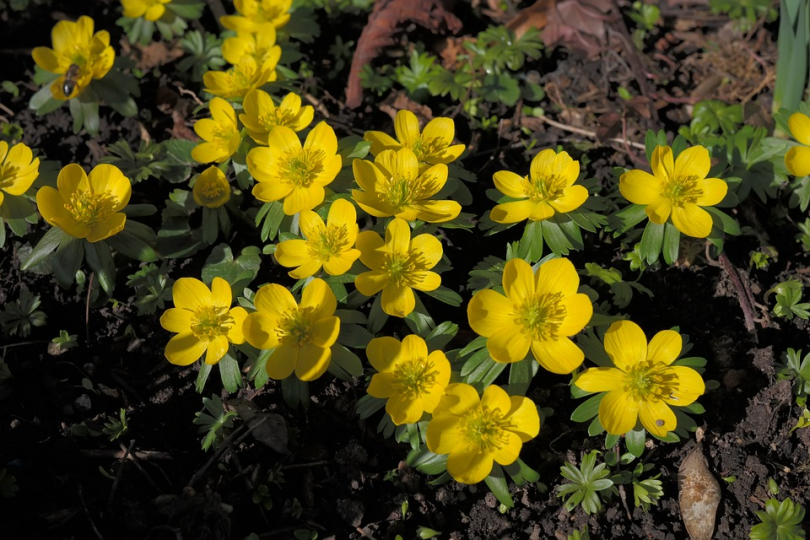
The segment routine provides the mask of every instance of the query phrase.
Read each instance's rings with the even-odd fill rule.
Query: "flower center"
[[[223,186],[218,183],[214,182],[204,183],[201,188],[203,197],[210,200],[214,200],[219,198],[223,195],[224,191]]]
[[[512,422],[503,418],[503,414],[499,408],[491,409],[480,404],[475,410],[470,412],[462,424],[462,431],[467,441],[476,446],[481,453],[492,453],[503,447],[508,441],[506,430],[515,427]]]
[[[556,200],[562,196],[566,187],[566,182],[564,178],[556,176],[548,177],[532,178],[528,183],[527,195],[532,202],[536,203]]]
[[[425,268],[425,263],[417,253],[413,252],[408,252],[407,254],[395,253],[386,253],[382,267],[382,272],[387,274],[390,282],[397,286],[412,286],[422,281],[423,277],[415,275],[415,273]]]
[[[77,190],[70,196],[70,201],[65,203],[64,207],[73,217],[77,222],[92,225],[106,218],[115,212],[115,209],[118,204],[118,198],[106,192],[96,193],[91,191]]]
[[[314,322],[313,317],[314,307],[299,307],[288,311],[283,319],[279,322],[278,333],[279,339],[284,343],[290,343],[302,347],[310,342]]]
[[[669,398],[676,389],[678,380],[677,375],[662,364],[648,360],[633,367],[627,374],[624,385],[625,391],[630,392],[637,401],[648,401]]]
[[[294,114],[288,109],[275,108],[273,111],[269,111],[259,117],[259,121],[266,131],[269,132],[275,127],[279,125],[289,127],[294,123]]]
[[[699,176],[690,176],[669,178],[664,181],[663,186],[662,196],[670,200],[673,206],[683,207],[686,204],[695,204],[699,198],[703,195],[703,190],[698,186]]]
[[[405,177],[400,176],[390,178],[385,186],[385,190],[381,195],[382,200],[395,208],[399,208],[406,205],[414,200],[414,187],[409,179]]]
[[[324,228],[319,232],[317,237],[308,241],[308,247],[309,255],[322,263],[327,262],[333,257],[338,255],[347,250],[349,246],[348,232],[348,228],[345,224],[340,226],[330,225]]]
[[[435,383],[438,373],[433,363],[424,358],[418,358],[398,364],[394,370],[393,374],[395,378],[393,385],[399,393],[404,395],[411,399],[417,399],[428,393]]]
[[[199,339],[205,341],[209,341],[219,336],[227,335],[234,323],[234,321],[227,307],[206,306],[197,309],[192,316],[191,323],[191,330],[193,335]]]
[[[553,341],[558,339],[559,328],[568,313],[562,302],[563,296],[559,291],[551,294],[536,294],[528,298],[514,310],[515,317],[514,323],[523,327],[523,331],[531,336],[532,340],[543,341]]]
[[[426,157],[428,157],[435,153],[441,148],[442,142],[439,138],[426,139],[424,136],[420,136],[412,141],[409,146],[419,160],[424,161]]]
[[[324,151],[320,150],[313,150],[303,149],[296,153],[290,153],[279,163],[280,169],[280,176],[288,182],[298,187],[309,187],[323,168]]]
[[[16,164],[7,162],[7,163],[0,164],[0,188],[11,187],[14,183],[16,179],[17,174],[20,169]]]

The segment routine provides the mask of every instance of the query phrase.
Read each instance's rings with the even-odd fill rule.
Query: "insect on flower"
[[[81,74],[81,68],[76,64],[71,64],[68,69],[65,73],[63,87],[63,91],[66,97],[70,97],[73,93],[77,84],[79,78]]]

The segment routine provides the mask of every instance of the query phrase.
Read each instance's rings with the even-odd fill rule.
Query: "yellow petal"
[[[511,431],[517,434],[522,442],[526,442],[537,436],[540,430],[540,419],[536,405],[532,400],[521,396],[510,396],[511,407],[508,417],[512,424]]]
[[[449,172],[447,165],[439,163],[430,167],[419,175],[421,186],[419,190],[419,198],[424,199],[431,197],[440,191],[446,184]]]
[[[154,4],[147,9],[143,17],[148,21],[156,21],[162,17],[165,12],[166,8],[161,4]]]
[[[335,316],[321,318],[315,321],[311,329],[310,339],[313,345],[324,348],[329,348],[335,343],[339,334],[340,326],[340,319]]]
[[[300,140],[296,133],[286,126],[275,126],[268,136],[268,147],[273,154],[282,156],[289,154],[296,155],[301,153],[302,147]],[[257,148],[249,152],[248,161],[251,155]]]
[[[696,177],[702,179],[706,178],[711,167],[711,162],[708,150],[704,147],[699,145],[685,149],[680,153],[675,161],[675,169],[674,171],[675,177],[681,178],[688,177]]]
[[[531,267],[527,262],[522,259],[512,259],[505,264],[503,276],[503,285],[507,298],[512,302],[519,302],[532,296],[535,291],[535,277]]]
[[[395,217],[386,228],[385,243],[386,248],[389,253],[403,254],[407,254],[409,250],[411,240],[410,227],[406,221]]]
[[[585,391],[594,393],[615,390],[623,387],[627,379],[627,375],[619,369],[604,367],[589,368],[579,375],[574,381],[574,385]]]
[[[503,326],[489,337],[487,343],[487,348],[493,360],[500,363],[512,363],[521,361],[526,357],[531,345],[531,341],[527,335],[522,332],[522,327],[514,324],[510,326]]]
[[[480,398],[475,388],[469,385],[461,383],[457,383],[446,386],[445,393],[435,412],[434,416],[438,417],[444,415],[448,415],[463,416],[473,409],[480,405]]]
[[[584,353],[572,340],[567,337],[560,337],[556,340],[536,341],[532,341],[531,347],[533,355],[540,365],[549,372],[560,374],[566,374],[570,373],[581,365],[584,359]]]
[[[401,144],[389,135],[383,132],[375,131],[367,131],[364,136],[364,140],[372,143],[370,150],[370,153],[375,156],[387,149],[397,148],[401,146]]]
[[[60,67],[60,64],[57,56],[52,49],[45,47],[37,47],[33,49],[32,54],[34,60],[37,65],[44,70],[53,73],[63,73],[64,69]]]
[[[468,320],[471,328],[478,334],[488,338],[503,328],[513,324],[514,315],[512,311],[512,303],[503,295],[490,289],[485,289],[476,293],[469,302],[467,310]]]
[[[478,452],[477,448],[472,447],[462,448],[450,453],[447,462],[447,469],[451,476],[458,482],[466,484],[475,484],[483,480],[492,472],[493,458],[491,454]]]
[[[62,227],[61,223],[72,222],[76,223],[72,216],[64,207],[65,201],[58,191],[49,186],[44,186],[38,190],[36,197],[37,206],[44,219],[52,225]]]
[[[484,391],[481,397],[481,406],[486,408],[491,411],[499,410],[501,416],[506,416],[511,409],[511,403],[510,398],[506,391],[496,385],[489,385]]]
[[[168,361],[175,365],[186,366],[195,362],[205,353],[207,346],[207,342],[201,341],[189,332],[177,335],[171,338],[167,344],[165,351],[165,356]]]
[[[579,276],[571,261],[566,258],[556,258],[543,263],[538,269],[534,277],[535,283],[535,289],[538,294],[547,294],[562,293],[563,297],[567,297],[576,294],[579,286]]]
[[[566,311],[565,317],[558,328],[559,335],[564,336],[572,336],[578,333],[588,324],[592,317],[593,313],[593,305],[589,297],[584,294],[575,294],[564,298],[561,302]]]
[[[237,125],[236,113],[230,103],[219,97],[214,97],[210,102],[209,107],[212,117],[220,127],[231,127],[235,129]]]
[[[393,150],[386,150],[380,153],[376,158],[374,163],[381,172],[383,177],[398,178],[402,178],[411,181],[416,179],[419,174],[419,162],[413,151],[410,148],[404,147]],[[377,188],[385,185],[377,184]]]
[[[426,440],[429,450],[436,454],[448,454],[461,445],[465,444],[463,429],[462,425],[463,421],[456,415],[438,416],[434,416],[428,425],[426,436]]]
[[[661,199],[662,184],[660,179],[644,171],[638,170],[632,170],[622,174],[620,178],[619,189],[622,196],[630,202],[636,204],[647,205],[652,203]]]
[[[702,181],[702,195],[697,199],[696,203],[700,206],[713,206],[719,204],[726,196],[728,189],[728,185],[724,180],[717,178],[708,178]]]
[[[554,166],[557,155],[553,149],[544,149],[533,158],[530,167],[530,175],[532,179],[542,179],[549,178],[554,176]]]
[[[424,410],[421,398],[415,398],[408,394],[397,393],[390,398],[386,404],[386,411],[390,415],[392,420],[395,425],[400,425],[418,422],[424,414]]]
[[[299,346],[283,343],[273,351],[266,364],[266,370],[269,377],[275,380],[281,380],[290,376],[295,368],[298,361],[299,353]]]
[[[368,394],[374,397],[383,399],[388,398],[398,392],[398,386],[394,386],[397,380],[391,373],[378,373],[373,375],[367,390]]]
[[[682,349],[682,338],[679,333],[671,330],[664,330],[657,333],[649,342],[647,353],[647,358],[654,362],[669,365],[678,357]]]
[[[643,331],[636,323],[626,320],[614,322],[605,334],[604,342],[605,350],[617,368],[625,372],[629,372],[631,368],[647,360],[647,340]]]
[[[323,279],[316,278],[311,281],[303,290],[300,306],[303,308],[311,308],[311,314],[314,320],[333,316],[337,303],[334,293],[327,283]]]
[[[430,223],[444,223],[454,219],[461,213],[461,206],[458,202],[449,200],[429,200],[413,205],[417,212],[417,219]]]
[[[211,299],[213,307],[224,308],[230,308],[233,300],[230,284],[224,279],[220,277],[214,277],[211,286]]]
[[[271,179],[268,181],[261,181],[254,185],[252,192],[253,196],[258,200],[265,202],[274,202],[286,197],[292,192],[293,188],[292,184],[282,183]],[[255,172],[250,173],[258,180],[260,179]]]
[[[417,335],[411,334],[403,338],[400,353],[400,357],[402,361],[427,359],[428,351],[427,345],[424,339]]]
[[[686,203],[683,207],[674,206],[672,210],[672,221],[674,226],[683,234],[696,238],[705,238],[710,234],[712,227],[712,219],[710,214],[695,204]]]
[[[418,120],[415,114],[408,110],[405,109],[398,111],[395,117],[395,132],[400,143],[406,146],[411,146],[412,142],[419,138],[420,134],[420,130]]]
[[[57,179],[57,187],[60,194],[67,202],[70,198],[77,190],[81,190],[85,191],[90,189],[88,178],[82,167],[77,164],[70,164],[61,169]]]
[[[327,223],[336,227],[346,226],[347,231],[352,231],[357,229],[357,224],[356,209],[352,203],[344,199],[337,199],[331,204],[327,218]]]
[[[371,215],[379,218],[392,216],[397,213],[397,209],[385,202],[381,200],[372,192],[369,193],[356,190],[352,190],[352,197],[359,207],[366,212]]]
[[[387,372],[392,371],[398,359],[401,348],[401,343],[393,337],[386,336],[372,339],[368,344],[366,350],[366,354],[370,364],[379,372]],[[380,398],[386,396],[376,396]]]
[[[325,224],[318,214],[310,210],[306,210],[301,212],[299,219],[299,227],[304,236],[309,240],[317,239],[322,231],[325,229]]]
[[[635,428],[638,419],[639,403],[633,399],[631,394],[621,389],[616,389],[607,393],[600,403],[599,410],[599,420],[608,433],[615,435],[622,435]]]
[[[242,331],[245,338],[248,343],[256,348],[266,350],[273,349],[279,346],[280,342],[279,337],[280,322],[279,318],[266,312],[259,311],[247,315],[242,324]]]
[[[283,286],[276,284],[268,284],[259,289],[254,299],[254,304],[258,310],[266,312],[270,315],[277,317],[282,317],[287,311],[296,309],[297,305],[291,293]]]
[[[304,279],[313,276],[319,272],[323,266],[321,262],[317,260],[310,259],[288,273],[288,275],[296,279]]]
[[[280,265],[290,268],[300,266],[312,261],[307,242],[299,239],[294,239],[281,242],[276,246],[274,256]]]
[[[674,430],[677,424],[677,420],[673,411],[662,400],[653,400],[649,401],[643,401],[640,405],[638,416],[645,429],[653,435],[660,437],[664,437],[670,431]]]
[[[439,151],[425,157],[425,161],[429,163],[438,163],[447,164],[459,158],[465,149],[465,144],[458,144],[444,148]]]
[[[582,186],[577,185],[565,188],[562,195],[555,200],[547,202],[556,212],[564,213],[570,212],[580,207],[587,199],[589,195],[587,189]]]
[[[121,210],[128,204],[131,194],[131,183],[116,166],[107,164],[100,164],[92,169],[87,180],[95,193],[107,193],[117,199],[117,203],[114,207],[115,212]]]
[[[651,168],[654,176],[660,181],[664,181],[673,177],[675,169],[673,154],[671,148],[667,146],[657,146],[652,155],[651,164]]]
[[[425,262],[425,269],[431,269],[442,259],[443,249],[441,243],[435,236],[428,234],[424,234],[415,237],[411,242],[410,249],[421,257]]]
[[[502,465],[508,465],[514,463],[518,458],[523,445],[521,439],[517,434],[510,431],[504,431],[502,434],[501,445],[493,454],[494,461]]]
[[[682,406],[687,406],[694,402],[697,398],[705,393],[705,384],[700,374],[693,369],[685,366],[672,366],[667,369],[667,373],[676,376],[676,384],[670,395],[663,398],[665,402],[671,405]]]
[[[661,198],[657,199],[651,203],[645,208],[645,212],[652,222],[661,225],[665,224],[671,213],[673,208],[670,199]]]
[[[398,286],[389,282],[383,287],[381,302],[383,311],[389,315],[399,317],[405,317],[411,313],[415,307],[415,297],[412,289],[406,285]]]
[[[212,294],[208,287],[200,280],[193,278],[180,278],[173,284],[172,291],[172,296],[175,307],[194,311],[212,306]]]
[[[411,285],[414,289],[422,291],[435,291],[441,284],[441,276],[435,272],[425,271],[423,272],[415,272],[411,274],[412,281]]]
[[[326,370],[331,360],[331,349],[319,347],[313,344],[308,344],[300,349],[295,369],[296,376],[303,381],[312,381],[320,377]]]
[[[802,113],[797,112],[792,114],[788,119],[788,123],[791,134],[796,140],[806,146],[810,146],[810,117]]]
[[[432,142],[437,146],[445,147],[452,144],[455,132],[453,119],[445,117],[439,117],[431,120],[427,123],[422,134],[423,140]],[[418,132],[418,122],[417,124],[417,134]]]
[[[229,342],[225,336],[215,336],[208,344],[205,360],[205,364],[212,365],[217,364],[225,355],[229,348]]]
[[[110,237],[118,233],[124,229],[126,220],[126,215],[122,213],[117,213],[96,222],[90,226],[90,230],[86,237],[89,242],[97,242]]]
[[[546,201],[541,201],[538,203],[534,203],[531,214],[529,215],[529,219],[533,221],[542,221],[550,218],[554,216],[555,211],[553,207]]]
[[[382,290],[388,284],[389,278],[387,274],[385,273],[374,271],[360,273],[355,279],[355,286],[360,293],[366,296],[373,296]]]
[[[285,198],[283,204],[283,210],[286,215],[293,215],[304,210],[311,210],[323,202],[325,195],[323,187],[316,185],[311,185],[307,187],[294,186],[290,193]]]
[[[337,256],[333,256],[322,265],[327,274],[334,276],[339,276],[348,272],[354,263],[360,256],[360,251],[356,249],[351,249]]]
[[[504,224],[517,223],[526,220],[531,215],[535,208],[536,204],[528,200],[509,202],[496,205],[491,211],[490,216],[493,221]]]
[[[161,326],[168,331],[178,333],[189,332],[191,327],[192,312],[186,309],[172,308],[168,308],[163,314],[160,319]]]
[[[246,341],[243,330],[244,322],[248,315],[247,311],[243,307],[238,306],[231,309],[229,313],[233,320],[233,325],[228,332],[227,337],[228,341],[238,345],[243,343]]]
[[[325,122],[320,122],[308,135],[304,145],[304,149],[312,149],[324,152],[328,156],[332,156],[336,154],[338,146],[337,139],[334,130]]]
[[[353,159],[352,166],[354,177],[358,185],[365,191],[370,193],[374,192],[376,183],[385,183],[385,178],[383,174],[375,164],[369,161],[360,159]]]

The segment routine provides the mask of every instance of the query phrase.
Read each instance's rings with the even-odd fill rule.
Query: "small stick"
[[[104,540],[103,536],[96,526],[93,519],[91,517],[84,498],[81,486],[81,484],[77,485],[77,489],[82,508],[94,532],[99,539],[100,540]]]
[[[132,449],[135,443],[134,438],[130,443],[123,456],[120,461],[119,470],[116,475],[108,500],[108,509],[112,510],[112,506],[115,495],[122,475],[124,462],[129,456]]]
[[[246,428],[244,423],[231,433],[209,459],[192,477],[187,484],[187,487],[193,487],[199,480],[205,472],[229,447],[230,442],[234,440],[238,434]],[[260,421],[255,425],[261,425]]]
[[[570,132],[579,134],[593,139],[597,139],[597,136],[595,132],[571,126],[552,120],[545,116],[541,115],[535,117],[540,120],[554,127]],[[609,142],[619,143],[623,145],[628,145],[634,148],[645,150],[645,146],[643,144],[617,138],[610,138]]]
[[[728,258],[725,253],[721,253],[718,258],[719,262],[728,275],[737,293],[739,303],[743,312],[745,321],[745,326],[749,333],[754,334],[755,340],[758,341],[755,324],[754,311],[751,300],[751,293],[747,290],[738,273]]]
[[[88,285],[85,316],[86,330],[86,342],[88,348],[90,345],[89,321],[90,303],[91,293],[93,284],[94,274],[92,272],[88,281]]]
[[[321,460],[323,461],[318,461],[306,463],[294,464],[286,465],[281,467],[281,470],[287,470],[307,468],[318,467],[318,466],[327,465],[330,463],[328,460]]]
[[[158,493],[162,493],[162,490],[140,464],[138,459],[133,453],[129,453],[130,459],[136,467],[145,477],[149,483]],[[126,452],[126,448],[122,443],[119,445],[122,451]]]

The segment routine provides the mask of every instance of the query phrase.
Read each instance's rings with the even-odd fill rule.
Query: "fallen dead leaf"
[[[680,466],[678,474],[679,494],[679,502],[682,519],[691,540],[711,540],[715,524],[716,514],[721,498],[720,488],[719,484],[710,471],[703,453],[703,443],[698,443],[687,455]]]

